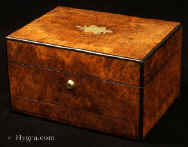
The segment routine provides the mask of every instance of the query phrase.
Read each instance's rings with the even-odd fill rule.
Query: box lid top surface
[[[99,12],[88,10],[84,10],[65,7],[56,7],[56,8],[47,13],[41,17],[33,21],[29,24],[18,30],[7,37],[33,41],[49,44],[81,49],[113,55],[141,60],[154,48],[180,24],[178,22],[174,22],[161,20],[141,18],[137,17],[133,17],[125,15],[107,13],[105,12]]]

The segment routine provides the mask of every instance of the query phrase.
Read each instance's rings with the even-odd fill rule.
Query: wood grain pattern
[[[151,81],[154,76],[155,76],[157,72],[161,72],[160,71],[163,67],[163,65],[167,63],[175,54],[181,50],[182,46],[182,28],[180,28],[171,36],[170,37],[154,54],[144,62],[144,84],[146,84]]]
[[[9,62],[16,62],[34,66],[37,67],[48,68],[53,70],[57,70],[71,73],[77,75],[82,75],[96,77],[100,79],[113,81],[120,82],[137,86],[139,86],[140,76],[140,66],[138,63],[125,60],[116,59],[110,58],[104,56],[100,56],[84,53],[68,50],[61,49],[50,47],[33,44],[26,43],[17,41],[7,40],[8,58]]]
[[[145,137],[147,134],[154,126],[174,101],[174,99],[180,95],[180,90],[181,68],[181,60],[182,38],[182,28],[180,28],[160,47],[157,51],[144,62],[144,94],[143,101],[144,99],[143,108],[143,136]]]
[[[76,119],[79,115],[76,113],[81,113],[84,117],[82,120],[78,119],[78,125],[86,123],[95,123],[93,122],[85,122],[89,116],[94,122],[95,120],[96,125],[101,122],[97,122],[98,118],[103,119],[102,121],[110,124],[114,122],[117,123],[117,119],[122,123],[121,126],[124,131],[120,131],[118,135],[123,135],[122,132],[128,136],[138,137],[139,102],[139,88],[133,87],[128,87],[124,85],[120,84],[115,84],[108,82],[81,76],[75,76],[67,74],[37,69],[19,65],[15,64],[9,64],[9,76],[11,92],[12,99],[11,97],[13,107],[22,109],[21,108],[25,107],[25,103],[29,103],[35,101],[32,103],[40,103],[40,105],[44,105],[45,108],[38,109],[37,106],[29,105],[22,110],[28,111],[32,113],[37,113],[43,116],[43,110],[47,116],[52,115],[53,119],[58,120],[56,115],[60,115],[59,117],[68,121],[76,123]],[[66,87],[66,82],[70,79],[75,81],[76,85],[75,89],[69,91]],[[108,122],[104,119],[109,119],[114,121],[112,122]],[[71,116],[66,116],[66,113],[70,113],[71,111]],[[56,114],[56,111],[60,111],[60,114]],[[54,108],[47,108],[52,106],[56,108]],[[15,97],[21,97],[18,99]],[[114,125],[109,127],[115,127]],[[16,106],[19,104],[21,106]],[[53,109],[54,111],[50,112]],[[118,133],[118,130],[115,132]]]
[[[82,111],[78,111],[74,109],[70,109],[69,107],[60,107],[57,105],[51,104],[49,103],[39,102],[29,98],[17,97],[12,97],[12,107],[14,111],[22,112],[23,113],[44,118],[51,120],[53,120],[71,125],[72,125],[83,128],[87,128],[95,130],[99,130],[103,132],[115,135],[127,137],[134,139],[138,139],[137,135],[139,135],[137,133],[135,137],[135,133],[134,129],[124,129],[126,128],[130,128],[126,122],[125,120],[117,118],[116,119],[108,117],[104,117],[100,115],[93,113],[92,114],[88,112]]]
[[[93,11],[76,9],[64,7],[58,7],[53,10],[39,18],[15,32],[9,35],[9,37],[36,41],[46,43],[75,48],[79,48],[88,50],[121,56],[126,57],[139,59],[143,59],[147,54],[153,48],[171,32],[179,23],[175,22],[161,20],[141,18],[103,12],[99,12]],[[109,33],[97,35],[92,33],[82,31],[76,26],[84,26],[84,25],[88,26],[95,25],[101,27],[103,26],[112,31],[112,33]]]
[[[163,69],[155,76],[153,80],[144,87],[144,101],[143,128],[143,137],[144,135],[145,137],[148,132],[157,122],[169,107],[174,101],[174,99],[180,95],[180,80],[181,74],[180,76],[181,66],[181,50],[178,50],[174,56],[170,59]]]
[[[8,64],[12,108],[17,111],[77,126],[97,130],[122,136],[126,136],[133,139],[139,139],[141,134],[145,137],[150,130],[157,122],[180,93],[182,28],[175,30],[179,27],[179,23],[167,21],[134,17],[129,16],[84,10],[62,7],[58,7],[8,36],[10,40],[7,40]],[[130,58],[130,60],[126,60],[102,55],[90,54],[82,51],[78,52],[68,47],[84,49],[88,51],[98,52]],[[96,25],[91,28],[102,27],[107,33],[97,33],[101,31],[99,30],[94,33],[85,31],[79,29],[91,25]],[[66,89],[66,81],[70,79],[76,81],[76,87],[72,90]],[[148,58],[148,53],[162,42],[164,43]],[[64,48],[53,47],[49,44],[58,45]],[[168,37],[166,43],[162,41]],[[16,38],[19,40],[11,40],[11,38]],[[176,30],[173,35],[170,33]],[[39,43],[47,43],[43,45]],[[132,59],[136,60],[133,63]]]

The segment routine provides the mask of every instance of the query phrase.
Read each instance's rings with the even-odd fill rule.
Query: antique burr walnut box
[[[6,37],[6,41],[8,56],[8,67],[10,90],[11,105],[13,110],[35,116],[49,119],[79,127],[91,129],[120,136],[124,136],[133,139],[143,139],[155,125],[169,107],[180,94],[180,77],[181,57],[182,29],[180,23],[176,22],[147,18],[142,18],[104,12],[99,12],[88,10],[84,10],[58,6],[44,15],[16,31]]]

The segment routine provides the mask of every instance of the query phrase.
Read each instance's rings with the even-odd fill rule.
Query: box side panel
[[[179,50],[177,50],[177,51],[163,67],[148,84],[144,86],[144,102],[143,109],[144,107],[143,116],[143,136],[145,136],[149,131],[157,122],[169,107],[174,101],[174,99],[180,95],[180,87],[181,59],[181,51],[178,45]]]
[[[7,40],[8,52],[8,58],[9,62],[21,63],[22,64],[32,65],[38,68],[42,68],[67,72],[77,75],[90,76],[105,80],[120,82],[132,85],[139,86],[140,76],[139,63],[127,60],[118,59],[110,57],[96,55],[87,53],[79,52],[68,49],[63,49],[46,46],[24,42],[19,41]]]
[[[177,52],[181,49],[182,39],[181,40],[182,34],[182,28],[183,27],[179,26],[173,30],[167,39],[168,40],[164,40],[164,41],[161,45],[160,43],[161,47],[159,49],[155,50],[152,55],[148,57],[144,63],[144,85],[145,85],[152,80],[155,76],[163,67],[168,61],[169,60],[171,60],[171,57]]]
[[[49,71],[46,70],[33,68],[32,66],[28,66],[9,63],[9,77],[10,81],[11,101],[13,109],[17,111],[23,112],[35,116],[40,116],[48,119],[71,124],[77,126],[97,130],[122,136],[126,136],[134,139],[138,138],[139,132],[138,133],[139,119],[139,88],[135,87],[129,87],[125,85],[121,84],[114,83],[107,81],[98,80],[83,76],[78,76],[70,75],[66,73]],[[69,79],[75,81],[76,85],[75,89],[69,90],[66,88],[66,84]]]

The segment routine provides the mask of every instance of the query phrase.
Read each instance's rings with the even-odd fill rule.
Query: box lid
[[[88,10],[83,10],[71,8],[63,7],[56,7],[56,8],[47,13],[41,17],[33,21],[29,24],[9,35],[8,38],[13,38],[20,39],[48,44],[73,48],[81,49],[98,53],[136,59],[141,60],[151,52],[153,48],[159,45],[176,27],[180,25],[178,22],[174,22],[161,20],[141,18],[117,14],[113,14],[104,12],[99,12]]]

